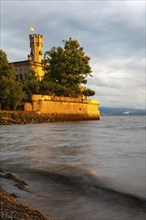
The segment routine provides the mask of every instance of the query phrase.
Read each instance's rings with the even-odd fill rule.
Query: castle
[[[86,98],[83,99],[82,97],[76,98],[63,97],[51,96],[39,94],[32,94],[30,99],[29,100],[25,100],[24,105],[24,111],[35,112],[38,114],[42,114],[53,115],[53,117],[59,118],[58,117],[71,120],[99,120],[100,118],[100,112],[98,108],[99,104],[99,100],[89,100]],[[31,34],[33,35],[29,35],[30,43],[30,55],[28,55],[28,60],[16,62],[12,62],[11,64],[13,64],[15,68],[17,79],[20,80],[24,78],[28,73],[29,72],[33,70],[36,74],[40,80],[41,80],[44,75],[42,60],[43,36],[39,34]]]
[[[42,59],[43,51],[42,53],[43,43],[43,36],[39,34],[31,34],[33,35],[29,35],[30,45],[31,51],[30,49],[30,54],[28,56],[28,60],[21,61],[15,62],[10,63],[15,67],[15,68],[17,79],[20,80],[24,78],[28,73],[29,72],[32,70],[34,71],[40,80],[41,80],[44,74],[42,63]]]

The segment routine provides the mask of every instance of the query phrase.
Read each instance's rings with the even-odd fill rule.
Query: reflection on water
[[[104,219],[127,220],[131,219],[140,220],[144,220],[145,214],[143,211],[145,187],[145,128],[143,117],[127,117],[103,117],[100,121],[74,122],[26,125],[20,125],[2,126],[1,137],[2,135],[1,159],[2,165],[6,170],[14,173],[23,179],[28,183],[29,189],[32,193],[25,193],[19,192],[22,197],[29,199],[33,202],[33,205],[39,207],[46,212],[54,212],[59,219],[68,220]]]

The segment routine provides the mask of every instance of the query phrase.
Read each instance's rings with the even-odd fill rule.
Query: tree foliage
[[[95,95],[95,91],[92,90],[88,88],[87,88],[83,91],[83,95],[89,97],[87,96],[91,96]]]
[[[9,64],[6,53],[2,50],[0,48],[0,98],[1,108],[4,109],[16,109],[18,105],[21,105],[23,94],[22,88],[20,83],[16,81],[15,72],[14,73],[14,68],[13,66]]]
[[[64,48],[60,47],[53,47],[49,52],[48,50],[45,54],[43,64],[44,62],[44,67],[45,75],[41,83],[41,92],[48,94],[62,96],[78,97],[79,96],[83,93],[80,88],[82,84],[86,84],[87,82],[87,76],[92,76],[91,73],[91,68],[89,64],[90,57],[86,56],[84,52],[82,47],[80,47],[80,45],[77,40],[73,40],[72,38],[68,38],[70,39],[62,42],[64,42]],[[94,93],[89,93],[92,94]]]
[[[21,82],[23,89],[23,91],[26,93],[24,94],[32,95],[30,94],[35,94],[39,93],[40,82],[38,77],[37,76],[34,71],[30,71],[25,77],[25,78],[22,79]]]
[[[69,97],[90,96],[94,95],[96,93],[92,90],[87,88],[82,89],[82,84],[87,84],[87,77],[91,76],[91,68],[89,64],[90,58],[89,56],[85,55],[83,48],[80,45],[78,41],[71,38],[67,40],[63,41],[65,47],[54,47],[49,51],[45,52],[43,63],[45,74],[42,80],[40,82],[34,71],[30,71],[25,78],[20,81],[16,80],[14,65],[9,64],[6,53],[0,49],[0,103],[2,109],[15,109],[22,104],[24,94],[35,94],[39,93],[51,95],[64,96]]]

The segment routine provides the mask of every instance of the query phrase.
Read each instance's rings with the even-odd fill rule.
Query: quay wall
[[[56,117],[63,115],[67,117],[74,117],[76,118],[89,120],[92,119],[100,119],[99,102],[98,100],[92,100],[77,98],[61,97],[55,96],[51,96],[36,94],[38,95],[34,94],[30,97],[32,98],[28,101],[25,101],[24,106],[24,111],[31,111],[35,112],[39,114],[45,114],[56,115]]]

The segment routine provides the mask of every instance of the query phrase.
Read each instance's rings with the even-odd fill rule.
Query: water
[[[140,117],[128,116],[109,117],[103,116],[100,121],[65,122],[59,123],[37,124],[1,126],[1,162],[2,166],[7,172],[11,172],[28,183],[28,192],[23,192],[17,189],[17,194],[23,198],[28,200],[34,207],[38,207],[45,212],[54,214],[57,219],[66,220],[110,220],[144,220],[146,216],[144,208],[145,202],[145,125],[145,117],[141,116]]]

